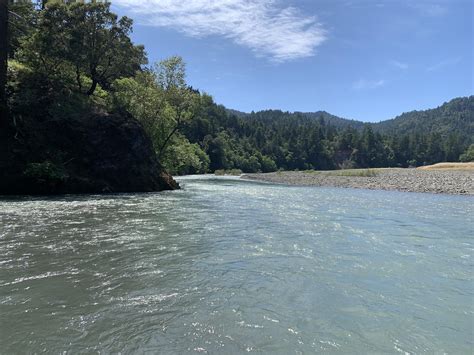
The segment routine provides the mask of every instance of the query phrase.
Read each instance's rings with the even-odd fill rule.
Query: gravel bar
[[[375,176],[342,176],[344,171],[288,171],[268,173],[248,174],[243,175],[242,178],[247,179],[292,185],[309,186],[318,186],[352,188],[392,190],[411,192],[438,193],[465,195],[474,195],[474,169],[462,170],[433,170],[411,169],[394,169],[374,169]]]

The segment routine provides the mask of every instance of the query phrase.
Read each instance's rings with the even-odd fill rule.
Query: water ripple
[[[232,353],[253,352],[276,353],[469,353],[473,351],[473,249],[473,201],[470,197],[326,188],[291,187],[242,181],[236,178],[186,177],[181,179],[184,190],[154,194],[130,194],[103,196],[68,196],[56,198],[22,198],[0,201],[0,348],[6,353],[60,352],[83,353],[99,352],[112,353]]]

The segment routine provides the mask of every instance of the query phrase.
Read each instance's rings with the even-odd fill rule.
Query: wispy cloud
[[[193,37],[220,36],[230,39],[237,44],[251,49],[256,55],[267,57],[276,62],[284,62],[315,55],[317,47],[326,40],[326,30],[317,21],[316,16],[307,16],[295,7],[287,6],[281,6],[277,0],[132,0],[115,0],[114,4],[127,8],[138,16],[144,23],[155,26],[171,28]]]
[[[395,60],[391,60],[389,63],[393,66],[394,66],[400,69],[404,70],[408,68],[408,64],[406,63]]]
[[[451,58],[443,60],[432,65],[427,67],[426,70],[427,72],[431,72],[440,70],[446,67],[451,66],[457,64],[461,61],[462,58],[461,57],[457,57],[455,58]]]
[[[361,79],[353,83],[352,87],[356,90],[360,90],[375,89],[384,86],[386,82],[382,79],[378,80],[371,80]]]

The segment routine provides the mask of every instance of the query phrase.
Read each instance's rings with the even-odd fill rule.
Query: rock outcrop
[[[19,121],[15,129],[0,132],[0,194],[45,194],[147,192],[176,189],[180,186],[166,173],[157,160],[150,141],[139,122],[125,115],[97,113],[92,113],[84,117],[58,120],[32,119]]]

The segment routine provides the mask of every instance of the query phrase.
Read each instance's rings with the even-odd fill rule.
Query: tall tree
[[[132,43],[129,36],[132,30],[132,20],[126,17],[120,18],[110,11],[110,3],[74,3],[70,5],[66,5],[59,3],[51,3],[41,12],[35,32],[24,45],[23,52],[31,66],[36,70],[43,73],[48,77],[64,77],[67,72],[74,72],[75,90],[89,96],[93,94],[99,85],[107,89],[113,81],[119,78],[132,76],[147,62],[143,46],[137,46]]]
[[[86,89],[86,95],[92,95],[98,84],[107,89],[116,78],[133,76],[140,67],[147,62],[143,46],[134,46],[129,37],[132,30],[132,19],[125,17],[119,18],[110,11],[110,3],[90,3],[88,4],[75,4],[70,6],[69,18],[70,24],[68,58],[73,64],[77,73],[88,76],[92,82]],[[80,79],[77,84],[81,85]]]
[[[173,124],[169,129],[162,145],[158,151],[158,158],[162,157],[171,139],[182,127],[184,123],[189,121],[194,117],[198,104],[199,96],[192,89],[187,86],[185,78],[186,76],[186,67],[182,58],[178,56],[173,56],[158,63],[155,69],[157,73],[158,83],[160,87],[164,90],[165,101],[168,107],[164,110],[170,117]]]

